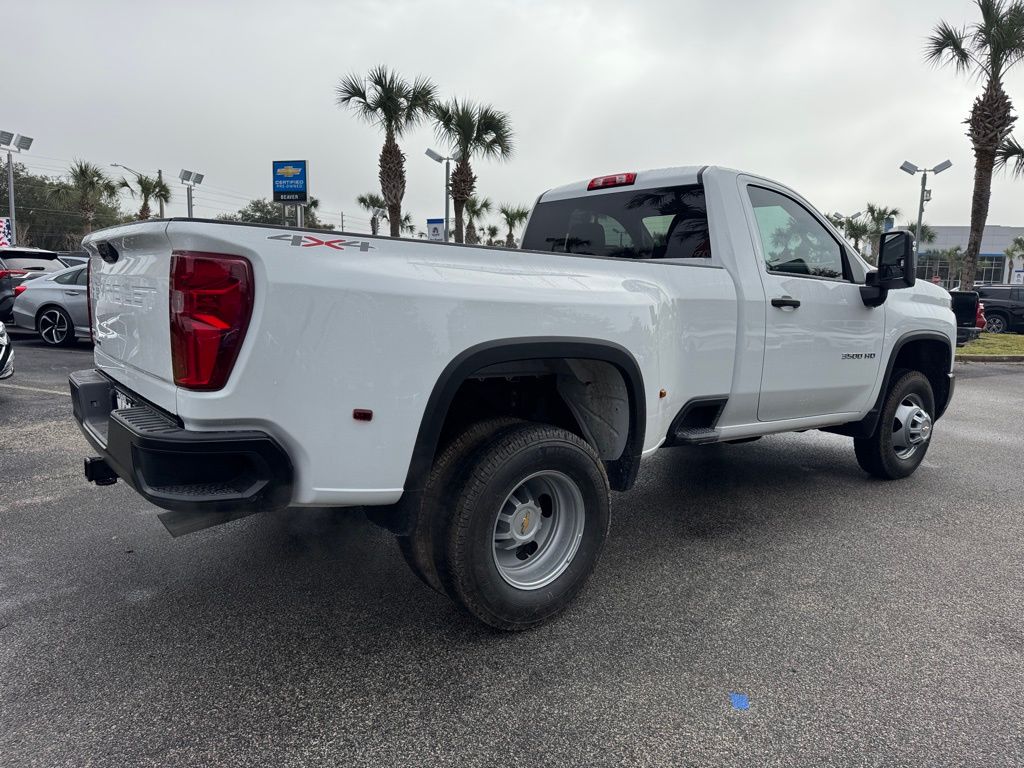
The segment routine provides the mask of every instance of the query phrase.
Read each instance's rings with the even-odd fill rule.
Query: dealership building
[[[976,282],[1024,284],[1024,255],[1010,258],[1005,254],[1015,237],[1024,237],[1024,227],[989,225],[985,228],[978,259]],[[934,242],[921,244],[918,265],[918,278],[934,280],[936,276],[944,287],[949,288],[960,282],[956,265],[951,268],[948,259],[942,254],[959,246],[961,252],[966,251],[970,230],[970,226],[932,226],[935,236]]]

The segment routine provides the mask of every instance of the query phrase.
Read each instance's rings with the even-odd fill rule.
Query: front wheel
[[[502,432],[489,447],[476,455],[464,485],[454,495],[454,508],[437,545],[437,571],[447,592],[481,622],[502,630],[522,630],[537,626],[562,611],[581,590],[595,567],[605,541],[609,525],[608,481],[602,462],[590,445],[570,432],[549,425],[529,424]]]
[[[934,397],[930,383],[922,373],[915,371],[902,371],[895,373],[874,433],[870,437],[854,439],[856,457],[863,470],[876,477],[889,480],[904,478],[912,474],[923,460],[929,445],[933,427]]]

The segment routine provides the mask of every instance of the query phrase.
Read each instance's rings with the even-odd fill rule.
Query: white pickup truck
[[[513,630],[535,626],[560,611],[581,589],[598,560],[609,526],[609,489],[626,492],[635,482],[642,457],[664,446],[744,441],[772,433],[822,429],[853,437],[856,460],[869,475],[890,480],[911,475],[927,452],[933,424],[951,401],[956,327],[948,292],[915,279],[911,236],[899,230],[883,236],[879,270],[870,267],[807,201],[777,182],[719,167],[688,167],[597,177],[541,194],[526,227],[521,251],[199,220],[146,221],[103,230],[87,236],[96,367],[70,376],[75,416],[99,456],[86,459],[86,478],[103,485],[121,478],[165,512],[159,516],[174,536],[267,509],[358,506],[397,535],[402,553],[416,574],[488,625]]]

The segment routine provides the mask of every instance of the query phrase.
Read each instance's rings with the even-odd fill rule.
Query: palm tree
[[[926,60],[936,65],[951,64],[956,72],[968,74],[984,82],[984,90],[974,103],[966,123],[975,158],[975,169],[969,240],[964,257],[960,283],[963,290],[972,290],[975,278],[977,261],[989,208],[992,176],[1001,148],[1009,151],[1004,164],[1022,156],[1016,153],[1016,148],[1007,144],[1015,119],[1011,102],[1003,87],[1003,80],[1008,71],[1024,58],[1024,0],[975,0],[981,15],[981,21],[967,27],[957,28],[944,21],[938,24],[927,41]]]
[[[108,178],[99,166],[82,160],[75,160],[69,170],[69,179],[51,193],[50,197],[60,205],[77,208],[84,220],[83,233],[88,235],[92,230],[97,208],[103,204],[112,202],[116,198],[118,189],[116,184]]]
[[[503,219],[507,228],[507,235],[505,241],[505,246],[513,249],[516,245],[514,230],[526,221],[530,213],[529,209],[523,206],[515,206],[504,204],[499,207],[499,213]]]
[[[476,221],[484,215],[492,211],[492,201],[486,197],[482,198],[472,194],[465,202],[465,217],[466,221],[465,242],[468,244],[477,244],[479,240],[475,225]]]
[[[927,223],[922,221],[920,237],[918,236],[919,244],[932,244],[936,239],[936,232]],[[916,235],[917,224],[914,222],[907,221],[902,228]]]
[[[365,78],[354,73],[343,77],[336,87],[336,101],[339,107],[352,108],[360,118],[383,129],[385,140],[379,159],[379,179],[391,226],[391,236],[396,237],[400,235],[401,207],[406,185],[405,158],[396,140],[429,114],[434,101],[436,87],[428,78],[418,77],[411,83],[404,79],[396,72],[382,65],[371,70]]]
[[[414,235],[416,231],[415,225],[413,222],[413,217],[411,213],[405,212],[400,221],[399,228],[400,234]],[[390,222],[387,212],[384,212],[382,217]]]
[[[484,231],[488,239],[486,244],[489,246],[495,246],[500,235],[500,231],[497,225],[492,224],[486,227]]]
[[[476,179],[470,163],[476,157],[504,160],[512,156],[513,148],[513,133],[508,115],[488,105],[481,105],[453,98],[450,102],[435,104],[433,111],[436,134],[439,140],[447,144],[456,160],[456,165],[451,177],[450,190],[455,216],[455,242],[464,243],[463,215],[466,202],[474,192]]]
[[[139,174],[133,183],[123,177],[117,186],[128,191],[129,195],[134,198],[137,194],[142,200],[138,215],[139,220],[149,219],[151,215],[150,201],[155,200],[166,204],[170,202],[171,192],[166,183],[159,179],[145,175]]]
[[[386,205],[384,200],[381,196],[374,193],[360,194],[356,199],[357,204],[364,210],[370,214],[370,218],[371,234],[377,235],[379,231],[379,220],[382,214],[387,218]],[[392,227],[392,236],[397,236],[394,232]]]
[[[872,264],[877,258],[878,249],[881,236],[884,232],[887,219],[893,219],[901,214],[900,209],[867,202],[863,219],[867,229],[863,236],[869,239],[871,254],[869,260]]]

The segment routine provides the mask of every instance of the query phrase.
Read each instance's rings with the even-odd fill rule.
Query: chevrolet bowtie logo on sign
[[[297,204],[306,204],[308,200],[308,166],[307,161],[273,161],[272,165],[273,177],[273,200],[277,202]]]

